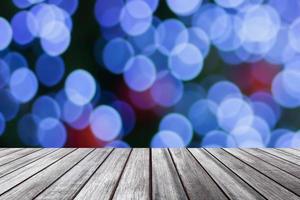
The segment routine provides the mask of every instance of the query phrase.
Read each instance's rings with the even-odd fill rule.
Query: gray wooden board
[[[171,154],[179,174],[187,191],[188,195],[191,200],[200,200],[198,199],[208,200],[227,199],[227,198],[221,189],[217,185],[213,180],[201,166],[194,158],[190,153],[190,152],[185,149],[170,149]]]
[[[18,149],[0,148],[0,200],[5,199],[31,199],[50,200],[59,199],[63,200],[72,199],[99,199],[104,200],[119,199],[123,200],[132,199],[142,199],[148,200],[155,199],[197,199],[201,200],[220,199],[244,199],[300,199],[300,150],[296,149],[172,149],[81,149]]]
[[[251,167],[243,162],[237,159],[227,152],[226,152],[222,149],[208,149],[206,150],[219,160],[225,165],[233,171],[246,182],[254,188],[261,194],[267,198],[267,197],[271,199],[291,199],[289,200],[295,199],[293,200],[299,199],[299,197],[293,193],[272,180]]]
[[[152,149],[152,183],[153,195],[153,199],[171,199],[175,200],[178,199],[188,199],[184,190],[183,186],[179,177],[178,177],[176,169],[173,163],[170,155],[167,149]]]
[[[124,200],[122,199],[150,199],[150,181],[149,176],[150,178],[149,171],[149,153],[150,155],[149,149],[134,149],[131,154],[119,183],[112,199]]]
[[[57,200],[55,199],[63,200],[72,199],[93,174],[97,169],[105,160],[109,154],[113,149],[96,149],[73,168],[67,173],[53,184],[37,196],[36,199],[44,200],[48,199],[49,200]]]
[[[264,197],[247,184],[234,173],[220,162],[204,150],[202,149],[189,149],[198,161],[205,169],[215,181],[222,189],[227,195],[230,199],[238,200],[241,199],[246,200],[261,199],[265,199]]]
[[[81,190],[75,198],[76,200],[83,199],[91,200],[106,199],[110,199],[114,192],[116,187],[127,161],[131,151],[131,149],[115,149],[106,160],[94,174]]]
[[[253,168],[267,176],[289,190],[292,191],[298,195],[300,195],[300,186],[299,188],[300,183],[300,179],[299,179],[292,175],[268,163],[261,160],[254,156],[250,155],[243,151],[238,149],[226,149],[226,151],[230,153]]]

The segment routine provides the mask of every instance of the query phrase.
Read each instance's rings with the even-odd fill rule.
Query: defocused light
[[[201,147],[212,148],[220,148],[224,147],[232,148],[236,147],[236,144],[234,138],[233,139],[232,135],[228,134],[223,131],[215,130],[208,132],[203,138],[201,142]]]
[[[122,134],[128,135],[126,134],[128,134],[132,131],[135,126],[136,121],[136,117],[135,113],[133,109],[128,103],[121,101],[114,101],[112,105],[119,113],[122,119],[123,125]]]
[[[141,92],[146,90],[150,88],[153,84],[155,80],[156,76],[156,69],[152,61],[148,58],[144,56],[140,55],[135,57],[134,57],[127,62],[126,66],[126,70],[124,73],[124,78],[127,85],[133,90]]]
[[[9,81],[10,77],[10,71],[9,67],[6,63],[6,62],[1,59],[0,60],[0,89],[1,89],[7,85]]]
[[[13,32],[11,27],[8,21],[5,19],[1,17],[0,18],[0,51],[6,49],[8,47],[11,42],[13,36]]]
[[[70,101],[77,105],[84,105],[90,102],[95,95],[96,91],[96,84],[94,79],[89,72],[79,69],[81,70],[76,70],[71,73],[66,80],[65,85],[65,91],[67,96]]]
[[[116,74],[120,74],[124,72],[126,68],[125,67],[127,62],[134,54],[134,50],[131,44],[124,39],[122,38],[115,38],[117,39],[110,40],[106,45],[103,51],[103,61],[107,69],[112,72]]]
[[[20,105],[19,104],[17,100],[11,95],[11,93],[6,90],[0,90],[0,97],[1,101],[0,106],[0,113],[2,113],[6,121],[9,121],[15,118],[19,110]]]
[[[28,67],[28,65],[27,61],[25,57],[19,53],[15,52],[11,52],[7,54],[6,54],[4,58],[4,60],[10,68],[11,73],[12,72],[16,70],[17,69],[25,67]]]
[[[126,5],[123,8],[120,15],[120,23],[123,30],[129,35],[139,35],[145,32],[150,26],[152,22],[152,11],[148,4],[141,0],[130,0],[132,1],[127,1]]]
[[[71,15],[73,15],[77,9],[79,2],[78,0],[48,0],[48,3],[57,5],[58,6],[66,11]]]
[[[191,80],[198,76],[202,70],[203,66],[203,59],[204,59],[202,54],[198,48],[192,44],[188,43],[184,44],[181,44],[177,46],[173,49],[169,58],[169,67],[173,75],[178,79],[188,81],[186,80]]]
[[[70,124],[74,123],[77,120],[79,119],[83,112],[83,106],[75,104],[69,100],[67,98],[62,104],[62,117],[63,121],[68,122],[66,123]],[[86,105],[88,105],[87,103]]]
[[[52,57],[45,54],[43,54],[37,59],[35,70],[38,78],[41,83],[46,86],[51,87],[59,83],[63,77],[65,71],[65,67],[64,62],[60,57]]]
[[[150,91],[151,91],[151,95],[154,101],[159,105],[165,107],[169,107],[173,106],[177,103],[179,102],[182,97],[183,93],[183,83],[171,75],[168,71],[163,71],[158,74],[158,75],[156,80]]]
[[[38,117],[32,114],[25,114],[18,122],[18,135],[20,139],[25,145],[32,146],[36,146],[39,144],[38,137],[38,129],[39,123],[40,121]]]
[[[19,12],[13,17],[11,22],[13,33],[13,38],[15,42],[21,45],[24,45],[29,43],[33,41],[34,37],[34,36],[31,32],[28,26],[28,22],[31,22],[29,23],[33,24],[35,23],[35,19],[32,13],[27,11],[22,11],[20,12]]]
[[[237,145],[237,147],[244,148],[261,148],[265,147],[261,135],[254,129],[248,126],[239,126],[229,133],[233,136],[233,137]]]
[[[280,137],[286,134],[290,134],[291,132],[290,130],[286,129],[276,129],[271,133],[271,137],[269,142],[268,147],[275,147],[276,145],[276,143]]]
[[[172,131],[168,131],[164,130],[157,133],[153,136],[151,143],[151,147],[154,148],[176,148],[185,147],[184,141],[182,139],[178,134]]]
[[[240,89],[234,84],[228,81],[220,81],[216,83],[209,89],[207,96],[208,99],[218,104],[222,102],[224,99],[232,97],[236,97],[241,98],[242,96]]]
[[[181,43],[186,43],[188,40],[188,33],[184,30],[186,30],[185,26],[181,21],[174,19],[169,19],[160,23],[158,27],[157,26],[156,38],[156,42],[158,46],[158,48],[163,54],[168,55],[170,54],[174,47]]]
[[[65,144],[67,139],[67,135],[66,130],[63,124],[58,120],[54,118],[47,118],[40,121],[38,128],[38,139],[41,146],[44,147],[48,148],[50,147],[55,148],[53,147],[58,148],[63,147]]]
[[[118,24],[119,22],[119,17],[124,4],[124,1],[122,0],[108,0],[110,1],[104,0],[97,0],[96,3],[94,12],[97,20],[100,25],[104,27],[112,27]]]
[[[254,113],[251,107],[247,102],[240,98],[234,97],[230,97],[232,98],[227,98],[221,102],[217,110],[217,116],[218,122],[220,127],[227,131],[231,131],[238,123],[238,122],[244,118],[247,118],[247,121],[243,123],[244,126],[249,125],[252,123],[252,117]],[[248,124],[245,123],[247,122]]]
[[[235,8],[242,4],[245,0],[216,0],[216,3],[225,8]]]
[[[154,26],[150,26],[147,31],[142,34],[132,37],[129,39],[138,52],[147,55],[151,55],[156,49],[155,34],[156,36],[156,29]]]
[[[4,132],[6,127],[6,122],[4,117],[2,113],[0,113],[0,134],[1,136]]]
[[[183,0],[167,0],[167,3],[170,9],[176,14],[181,16],[185,16],[193,14],[200,6],[202,2],[202,0],[191,0],[187,1]]]
[[[176,133],[181,137],[183,141],[186,146],[190,143],[193,136],[193,129],[192,125],[188,119],[182,115],[180,114],[174,113],[173,113],[166,115],[161,121],[159,127],[160,132],[161,131],[165,130],[168,131],[172,131]]]
[[[93,106],[91,104],[87,104],[82,108],[81,113],[79,109],[78,108],[77,113],[75,113],[76,118],[75,116],[73,119],[67,118],[65,117],[66,121],[70,121],[69,122],[68,124],[73,128],[77,130],[82,130],[88,127],[89,123],[89,119],[91,114],[93,110]],[[65,116],[67,115],[68,115],[72,114],[66,110],[64,110],[65,112]],[[77,114],[80,112],[80,115]]]
[[[95,136],[99,139],[103,141],[111,141],[118,137],[119,134],[122,129],[122,121],[120,115],[116,110],[111,107],[103,105],[98,107],[97,107],[92,113],[90,117],[90,123],[91,129]]]
[[[260,117],[266,121],[271,128],[273,128],[275,125],[277,121],[275,114],[271,107],[267,104],[262,102],[252,102],[251,105],[255,114],[256,115]]]
[[[52,117],[50,118],[60,118],[61,112],[58,103],[52,98],[48,96],[40,96],[34,103],[32,109],[32,113],[41,119]]]
[[[198,135],[204,135],[208,132],[217,129],[218,127],[217,119],[215,115],[215,111],[217,108],[216,104],[214,102],[207,100],[200,100],[191,105],[191,106],[188,113],[188,117],[192,124],[195,131]]]
[[[118,148],[130,148],[129,144],[123,141],[119,140],[114,140],[116,141],[113,141],[105,145],[105,147]]]
[[[289,32],[288,37],[289,35],[289,43],[293,49],[297,51],[298,52],[300,52],[300,41],[299,37],[300,29],[300,17],[298,18],[290,25]]]
[[[36,94],[38,90],[38,84],[37,79],[35,75],[32,71],[27,68],[21,68],[14,71],[11,77],[9,85],[11,93],[16,99],[22,103],[26,103],[30,101]]]

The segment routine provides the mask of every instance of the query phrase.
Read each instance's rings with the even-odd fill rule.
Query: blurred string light
[[[149,143],[150,147],[183,147],[194,145],[209,147],[300,147],[299,131],[283,119],[289,109],[300,107],[300,91],[298,85],[300,75],[299,60],[300,44],[298,36],[300,32],[300,3],[296,0],[284,1],[276,0],[216,0],[214,4],[199,0],[167,0],[166,5],[175,17],[171,18],[158,18],[160,0],[95,0],[94,15],[100,27],[101,37],[95,45],[96,62],[112,74],[123,77],[124,86],[121,79],[116,81],[117,93],[102,87],[102,80],[96,80],[96,75],[84,69],[67,70],[63,54],[69,49],[72,38],[73,22],[72,18],[78,8],[79,0],[12,0],[13,4],[19,9],[10,19],[0,18],[0,135],[5,134],[8,122],[17,119],[18,136],[25,146],[61,147],[67,144],[73,132],[90,133],[106,147],[130,147],[125,138],[134,131],[140,116],[140,110],[153,113],[159,120],[158,130]],[[214,65],[219,65],[216,55],[225,63],[223,76],[219,76]],[[37,60],[26,58],[32,48]],[[26,50],[25,54],[15,51],[15,47],[21,51]],[[202,74],[206,78],[201,80]]]

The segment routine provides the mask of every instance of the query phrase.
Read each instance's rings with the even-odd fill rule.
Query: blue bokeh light
[[[193,135],[193,129],[192,125],[188,119],[184,116],[180,114],[176,113],[171,113],[167,115],[166,115],[161,121],[159,125],[159,130],[161,131],[165,130],[170,131],[172,131],[176,133],[181,137],[183,141],[186,146],[191,142]]]
[[[120,114],[113,108],[109,106],[103,105],[101,105],[96,108],[92,113],[90,117],[90,126],[93,133],[97,138],[103,141],[111,141],[118,137],[121,132],[122,128],[122,120]]]
[[[103,61],[107,69],[113,73],[118,74],[119,74],[123,73],[126,69],[125,67],[127,62],[134,54],[134,50],[131,44],[124,39],[122,38],[115,38],[117,39],[110,40],[106,45],[103,51]]]
[[[126,70],[124,73],[124,77],[125,81],[129,88],[130,88],[135,91],[141,92],[146,90],[150,88],[153,84],[156,78],[156,69],[153,63],[148,57],[141,55],[134,57],[129,60],[126,65]]]
[[[153,136],[151,143],[151,147],[154,148],[176,148],[185,147],[184,141],[182,139],[178,134],[172,131],[168,131],[164,130],[162,131],[160,131]]]
[[[12,74],[9,85],[10,91],[11,93],[15,98],[16,99],[22,103],[26,103],[30,101],[36,94],[38,90],[38,83],[37,79],[35,75],[30,69],[26,68],[22,68],[15,70]]]
[[[66,142],[67,138],[67,134],[66,129],[62,123],[57,119],[53,118],[46,118],[41,121],[40,122],[38,128],[38,138],[39,144],[43,147],[50,148],[50,147],[54,148],[59,148],[64,146]]]
[[[32,112],[33,114],[41,119],[52,117],[50,118],[60,118],[61,114],[61,111],[59,106],[57,102],[52,98],[48,96],[41,96],[37,99],[36,99],[32,107]]]
[[[1,29],[0,34],[0,51],[6,49],[8,47],[12,40],[13,36],[13,32],[11,27],[8,21],[5,19],[1,17],[0,18],[0,31]]]
[[[2,113],[0,113],[0,135],[1,135],[5,132],[6,126],[6,121]]]
[[[203,138],[201,142],[201,147],[212,148],[224,148],[229,147],[227,148],[232,148],[236,147],[236,143],[233,137],[229,134],[223,131],[217,130],[213,130],[209,132],[203,137]]]
[[[48,87],[51,87],[59,83],[63,77],[65,71],[65,67],[64,62],[61,57],[54,57],[43,54],[38,59],[36,63],[35,70],[38,78],[40,82],[44,85]]]
[[[177,78],[181,80],[185,80],[186,81],[191,80],[198,76],[202,70],[203,66],[203,56],[201,52],[197,47],[192,44],[188,43],[184,44],[181,44],[177,46],[173,49],[169,58],[169,67],[171,71],[172,74]]]
[[[72,72],[67,78],[65,84],[65,92],[69,100],[75,104],[80,106],[84,105],[88,103],[92,100],[96,93],[96,84],[94,79],[90,73],[84,70],[79,69]]]
[[[8,84],[10,77],[10,69],[6,62],[1,59],[0,60],[0,89],[4,87]]]
[[[130,0],[132,1],[127,1],[126,5],[123,8],[120,15],[120,24],[123,30],[129,35],[133,36],[143,34],[150,26],[152,22],[152,11],[148,4],[146,2],[139,0]]]
[[[193,14],[199,7],[201,5],[202,1],[203,0],[188,0],[190,1],[182,0],[167,0],[167,3],[170,9],[176,14],[181,16],[185,16]]]
[[[26,145],[31,146],[35,146],[39,145],[38,136],[38,128],[40,120],[38,117],[32,114],[25,114],[18,122],[18,135],[21,141]]]
[[[242,96],[240,89],[233,83],[232,83],[228,81],[220,81],[216,83],[209,89],[207,96],[208,99],[218,104],[222,102],[224,99],[232,97],[236,97],[241,98]]]
[[[150,91],[151,93],[152,99],[159,105],[163,107],[170,107],[175,105],[175,104],[179,102],[183,95],[183,83],[171,75],[168,71],[161,71],[157,76],[157,78]]]
[[[7,54],[6,54],[4,58],[4,60],[10,68],[11,73],[12,72],[16,70],[17,69],[25,67],[28,67],[28,63],[25,57],[19,53],[17,52],[11,52]]]
[[[5,90],[0,90],[0,97],[1,101],[0,108],[0,113],[2,113],[6,121],[9,121],[15,118],[19,111],[20,106],[18,101],[13,97],[9,91]]]

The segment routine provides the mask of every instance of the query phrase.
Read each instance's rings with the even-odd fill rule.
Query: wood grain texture
[[[44,157],[45,156],[54,152],[58,150],[56,149],[42,149],[42,150],[35,152],[23,157],[8,163],[4,165],[0,166],[0,178],[14,171],[23,167]]]
[[[55,200],[57,199],[62,200],[73,199],[74,197],[88,180],[107,157],[112,150],[113,149],[96,149],[73,168],[69,171],[62,177],[41,193],[35,199],[46,200]]]
[[[17,170],[2,177],[1,176],[0,183],[0,193],[1,195],[5,192],[24,181],[37,173],[41,171],[50,165],[56,162],[76,149],[60,149],[54,153],[46,156],[41,159],[31,163]]]
[[[9,154],[5,156],[0,157],[0,166],[1,166],[13,161],[30,154],[36,152],[40,150],[41,149],[35,148],[30,148],[26,149],[23,149],[19,151],[15,152],[11,154]]]
[[[252,187],[247,184],[235,174],[220,162],[213,157],[204,150],[202,149],[189,149],[198,161],[203,167],[217,183],[227,195],[230,199],[234,199],[237,200],[241,199],[245,200],[262,199],[260,200],[265,199],[261,194],[257,193]]]
[[[299,149],[186,149],[102,149],[85,148],[81,149],[17,149],[0,148],[0,200],[20,199],[24,200],[35,199],[43,200],[92,199],[110,200],[114,199],[127,200],[185,199],[194,200],[217,200],[230,199],[235,200],[270,199],[281,200],[300,199],[300,162]]]
[[[267,197],[273,199],[288,199],[292,200],[292,199],[296,200],[297,199],[299,200],[299,197],[293,193],[272,180],[264,175],[260,173],[248,165],[235,158],[227,152],[226,152],[222,149],[207,149],[208,153],[209,152],[219,160],[225,165],[233,171],[246,182],[254,188],[261,194],[265,197]]]
[[[300,178],[300,166],[298,165],[281,158],[263,151],[259,149],[241,149],[244,151],[270,164],[277,167],[286,172],[298,178]]]
[[[7,200],[12,199],[17,199],[28,200],[32,199],[37,196],[37,195],[51,184],[58,178],[63,175],[71,168],[79,162],[88,154],[93,150],[91,149],[78,149],[69,154],[65,157],[52,165],[43,170],[21,184],[15,187],[9,192],[0,197]]]
[[[227,198],[221,189],[217,185],[213,180],[201,166],[193,157],[188,150],[184,149],[170,149],[171,154],[175,163],[176,167],[186,189],[190,200],[197,200],[201,199],[206,200],[216,200],[220,199],[222,200]]]
[[[230,153],[253,168],[262,173],[281,185],[282,186],[295,193],[300,196],[300,186],[299,188],[300,183],[300,179],[299,179],[292,175],[268,163],[261,160],[254,156],[250,155],[243,151],[238,149],[226,149],[226,151]]]
[[[150,199],[150,176],[149,172],[150,168],[149,163],[149,153],[150,155],[149,149],[134,149],[132,152],[130,157],[124,170],[124,172],[118,185],[114,195],[113,199],[123,200],[124,199],[143,199],[147,200]]]
[[[181,199],[188,199],[185,192],[182,184],[181,183],[180,179],[177,174],[177,172],[167,149],[153,149],[152,152],[152,177],[153,195],[153,199],[174,199],[172,200]]]
[[[75,199],[79,200],[84,199],[91,200],[106,199],[110,199],[114,192],[127,161],[131,151],[131,149],[115,149],[106,160],[94,174],[91,178],[81,190],[75,198]]]

